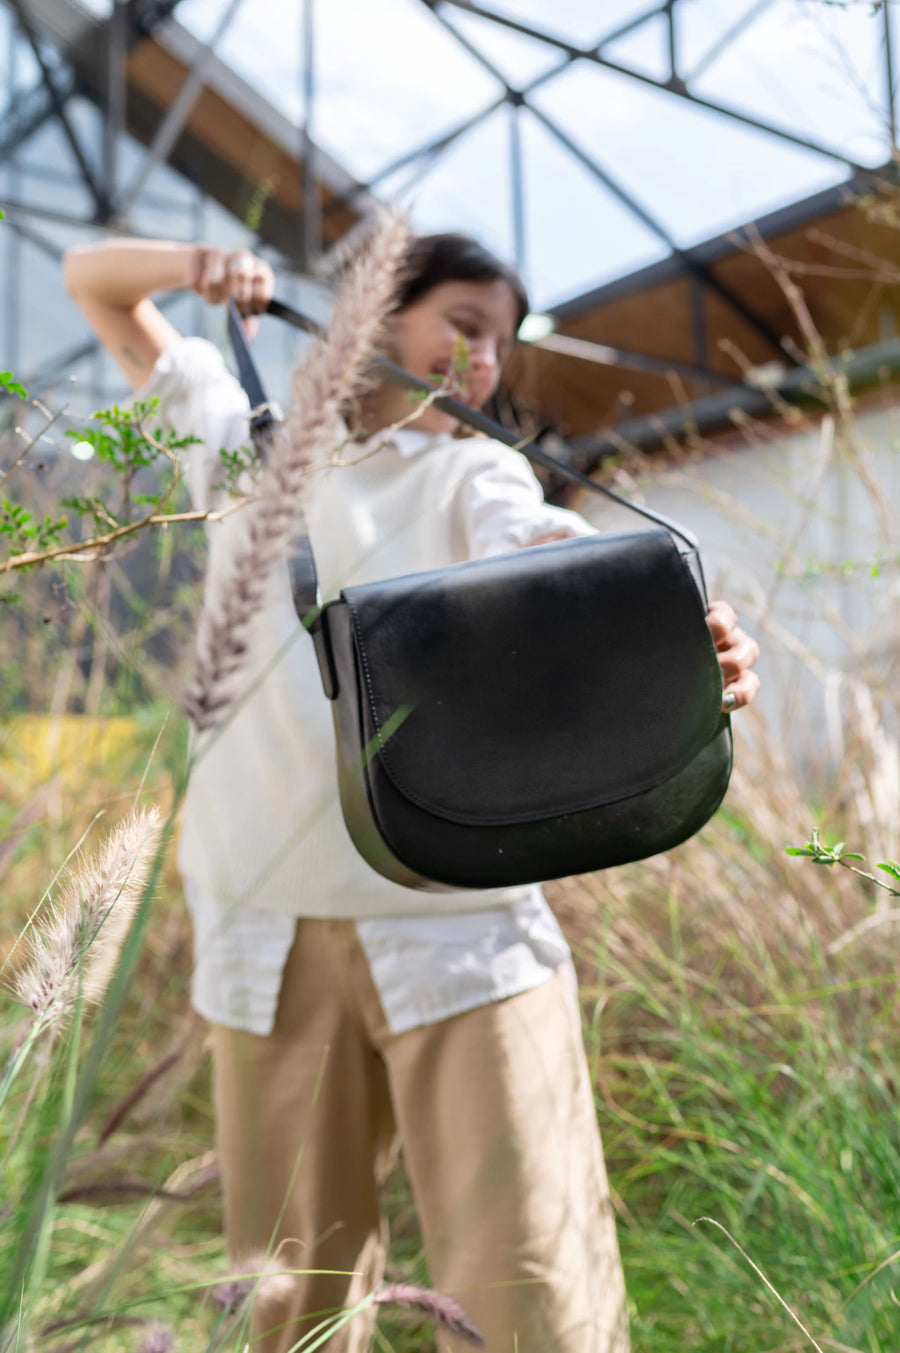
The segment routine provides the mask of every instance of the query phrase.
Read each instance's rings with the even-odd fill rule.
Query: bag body
[[[693,552],[681,550],[667,530],[657,529],[561,541],[496,557],[351,588],[325,607],[312,626],[326,693],[332,700],[342,810],[352,841],[371,867],[399,884],[432,891],[501,887],[547,880],[644,858],[679,844],[700,829],[717,808],[727,788],[732,758],[730,720],[721,713],[722,678],[706,620],[699,561]]]

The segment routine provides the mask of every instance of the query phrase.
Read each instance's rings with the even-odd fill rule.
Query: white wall
[[[810,770],[835,759],[842,733],[838,709],[846,708],[847,680],[863,678],[873,687],[879,712],[894,732],[898,731],[897,691],[900,687],[900,401],[888,407],[863,407],[856,417],[853,447],[823,421],[795,433],[781,425],[760,425],[746,441],[731,437],[677,469],[667,467],[639,477],[638,488],[646,503],[690,526],[700,538],[710,594],[731,600],[764,648],[759,670],[765,684],[759,702],[771,727]],[[579,507],[592,521],[619,529],[632,529],[640,520],[587,494]]]

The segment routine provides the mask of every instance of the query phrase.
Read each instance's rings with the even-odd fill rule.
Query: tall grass
[[[554,899],[578,948],[590,1056],[600,1118],[620,1210],[620,1233],[633,1312],[635,1347],[661,1353],[677,1349],[760,1352],[811,1346],[721,1228],[735,1238],[823,1347],[886,1351],[897,1347],[900,1316],[893,1293],[900,1278],[900,1122],[898,1118],[896,917],[883,910],[884,924],[860,930],[859,921],[875,914],[874,888],[843,870],[825,870],[783,854],[786,842],[806,840],[813,817],[809,801],[769,741],[761,734],[741,752],[726,810],[698,838],[663,859],[554,887]],[[865,848],[865,805],[857,802],[841,824]]]
[[[872,824],[864,791],[824,798],[817,809],[760,730],[742,743],[727,807],[697,840],[658,860],[552,886],[550,894],[575,949],[580,972],[588,1049],[619,1218],[636,1349],[762,1352],[810,1345],[715,1221],[738,1241],[825,1349],[892,1350],[898,1330],[896,1253],[900,1252],[900,1127],[898,1123],[896,922],[862,879],[784,855],[784,845],[805,840],[818,812],[865,853]],[[188,934],[170,864],[110,1033],[92,1100],[71,1145],[48,1233],[43,1282],[28,1297],[36,1347],[93,1346],[116,1351],[136,1348],[154,1321],[175,1329],[177,1347],[236,1346],[236,1327],[211,1293],[228,1273],[221,1244],[203,1032],[187,1011]],[[23,1076],[0,1121],[7,1156],[6,1195],[18,1204],[31,1198],[60,1131],[71,1074],[70,1045],[60,1042],[35,1098]],[[399,1169],[385,1193],[394,1235],[390,1279],[428,1281],[407,1186]],[[33,878],[49,870],[50,827],[31,827],[8,876],[7,907],[25,915]],[[405,1312],[384,1313],[376,1343],[378,1353],[407,1353],[432,1347],[431,1327]],[[24,1109],[31,1125],[11,1175],[7,1147]],[[865,764],[857,735],[847,737],[853,766]],[[165,800],[167,774],[161,767],[151,786]],[[112,768],[111,795],[122,787],[122,766]],[[5,1235],[13,1236],[20,1223],[7,1213]],[[860,920],[881,916],[884,921],[860,932]],[[5,1020],[8,1041],[22,1031]]]

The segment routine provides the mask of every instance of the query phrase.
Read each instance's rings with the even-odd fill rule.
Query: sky
[[[440,10],[518,88],[557,65],[563,69],[532,95],[535,106],[551,119],[683,247],[846,179],[847,164],[795,146],[583,60],[567,64],[560,54],[452,6]],[[302,119],[301,21],[305,3],[314,5],[317,89],[312,130],[319,145],[355,176],[367,180],[403,153],[438,136],[499,98],[503,86],[472,57],[420,0],[241,0],[216,53],[297,124]],[[679,0],[679,66],[694,93],[818,142],[867,166],[883,164],[890,154],[883,55],[884,14],[868,0]],[[521,264],[536,308],[543,308],[665,256],[669,247],[566,151],[531,112],[520,113],[526,226]],[[507,258],[515,255],[509,151],[512,113],[504,106],[458,141],[410,185],[408,169],[382,181],[378,193],[410,208],[414,224],[423,229],[468,229]],[[653,8],[652,0],[481,0],[485,6],[587,47]],[[604,56],[654,77],[667,76],[667,30],[660,16],[604,47]],[[233,0],[180,0],[176,19],[198,37],[208,41]],[[900,65],[900,0],[890,0],[891,22],[898,69]],[[732,45],[719,46],[731,26],[751,20]],[[110,0],[90,0],[97,13],[106,13]]]

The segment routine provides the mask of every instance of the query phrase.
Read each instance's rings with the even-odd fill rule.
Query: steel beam
[[[690,279],[692,328],[695,363],[704,368],[709,369],[709,330],[706,306],[706,296],[703,284],[695,273]]]
[[[106,85],[107,107],[104,122],[104,166],[106,195],[109,202],[114,203],[117,193],[117,156],[119,141],[125,125],[127,80],[126,63],[128,33],[126,0],[111,0],[112,9],[108,23]]]
[[[21,309],[22,276],[20,238],[12,221],[6,243],[5,260],[7,267],[6,279],[7,303],[4,327],[5,363],[15,371],[18,363]],[[11,101],[15,97],[14,93],[17,80],[18,51],[12,24],[8,33],[8,75]],[[19,168],[15,164],[10,167],[7,189],[18,190]]]
[[[450,24],[438,7],[442,0],[421,0],[434,17],[475,60],[496,80],[506,89],[508,95],[515,92],[509,83],[506,77],[482,51],[464,34]]]
[[[636,30],[653,18],[665,13],[667,6],[663,3],[655,5],[640,15],[606,34],[595,46],[593,50],[599,52],[605,47],[622,37]]]
[[[8,104],[0,123],[14,120],[0,144],[0,164],[4,161],[56,114],[56,101],[52,92],[42,79],[26,93],[16,95],[13,108]],[[133,0],[120,0],[124,5],[127,24],[126,48],[151,33],[155,25],[171,15],[180,0],[156,0],[150,4],[139,5]],[[64,104],[81,91],[80,83],[71,71],[66,71],[67,84],[62,87],[55,81],[55,95]],[[109,20],[99,26],[99,40],[97,33],[92,34],[91,42],[103,41],[103,30]]]
[[[311,272],[321,253],[321,210],[316,169],[316,147],[314,141],[316,86],[315,41],[315,0],[304,0],[302,41],[303,105],[302,150],[302,245],[301,254],[305,272]]]
[[[512,228],[514,247],[514,258],[520,274],[524,277],[526,268],[525,208],[524,193],[524,160],[521,135],[520,106],[511,103],[509,111],[510,155],[510,182],[512,213]]]
[[[142,191],[154,169],[168,158],[184,127],[186,120],[202,91],[209,68],[215,56],[215,50],[237,13],[244,0],[230,0],[208,44],[200,48],[174,100],[157,130],[152,143],[148,149],[134,178],[116,205],[121,215],[126,215]]]
[[[649,450],[664,443],[667,438],[709,433],[723,427],[733,427],[733,413],[740,411],[752,417],[766,418],[784,402],[821,409],[828,399],[821,369],[802,366],[787,373],[777,385],[770,389],[745,385],[738,389],[717,392],[682,406],[677,406],[620,423],[608,431],[574,439],[569,445],[570,457],[588,473],[608,455],[620,453],[623,443],[640,450]],[[895,376],[900,370],[900,339],[894,337],[845,356],[828,359],[827,369],[846,378],[851,390],[881,383],[885,370]]]
[[[99,221],[87,219],[77,214],[13,200],[3,200],[3,210],[9,220],[32,217],[58,224],[89,227],[110,235],[128,233],[127,227],[107,221]]]
[[[42,79],[26,91],[12,91],[0,122],[5,128],[5,134],[0,143],[0,164],[13,155],[26,140],[37,132],[54,114],[54,102]],[[77,82],[72,71],[65,71],[65,85],[56,87],[58,97],[66,104],[77,90]]]
[[[686,88],[685,82],[681,78],[678,72],[677,45],[677,35],[675,19],[675,6],[678,0],[666,0],[663,11],[666,20],[667,34],[667,44],[670,73],[666,88],[672,92],[683,92]]]
[[[757,0],[756,4],[724,32],[698,62],[685,78],[686,83],[693,81],[716,61],[723,51],[765,11],[773,4],[775,0]]]
[[[434,159],[504,104],[507,100],[504,94],[447,132],[403,154],[380,170],[371,178],[365,182],[354,185],[350,190],[333,199],[325,205],[324,214],[326,218],[336,214],[353,203],[357,197],[369,193],[382,182],[409,165],[421,159]]]
[[[127,0],[129,27],[135,37],[150,36],[158,24],[171,17],[181,0]]]
[[[10,0],[21,29],[28,41],[39,67],[43,81],[64,134],[69,144],[82,176],[94,199],[98,219],[103,219],[109,208],[108,199],[85,156],[83,149],[68,116],[65,105],[55,84],[54,76],[47,64],[36,33],[32,25],[23,0]]]
[[[639,371],[663,376],[673,374],[692,380],[733,388],[741,388],[743,383],[740,379],[712,369],[708,365],[664,358],[634,350],[566,334],[552,333],[527,345],[605,366]]]
[[[10,229],[15,235],[31,244],[57,263],[61,263],[63,256],[63,250],[38,232],[32,229],[17,216],[6,217]]]
[[[884,34],[884,46],[886,89],[886,99],[888,118],[888,126],[892,151],[897,149],[896,96],[893,62],[893,50],[890,13],[888,4],[884,3],[882,7]]]

